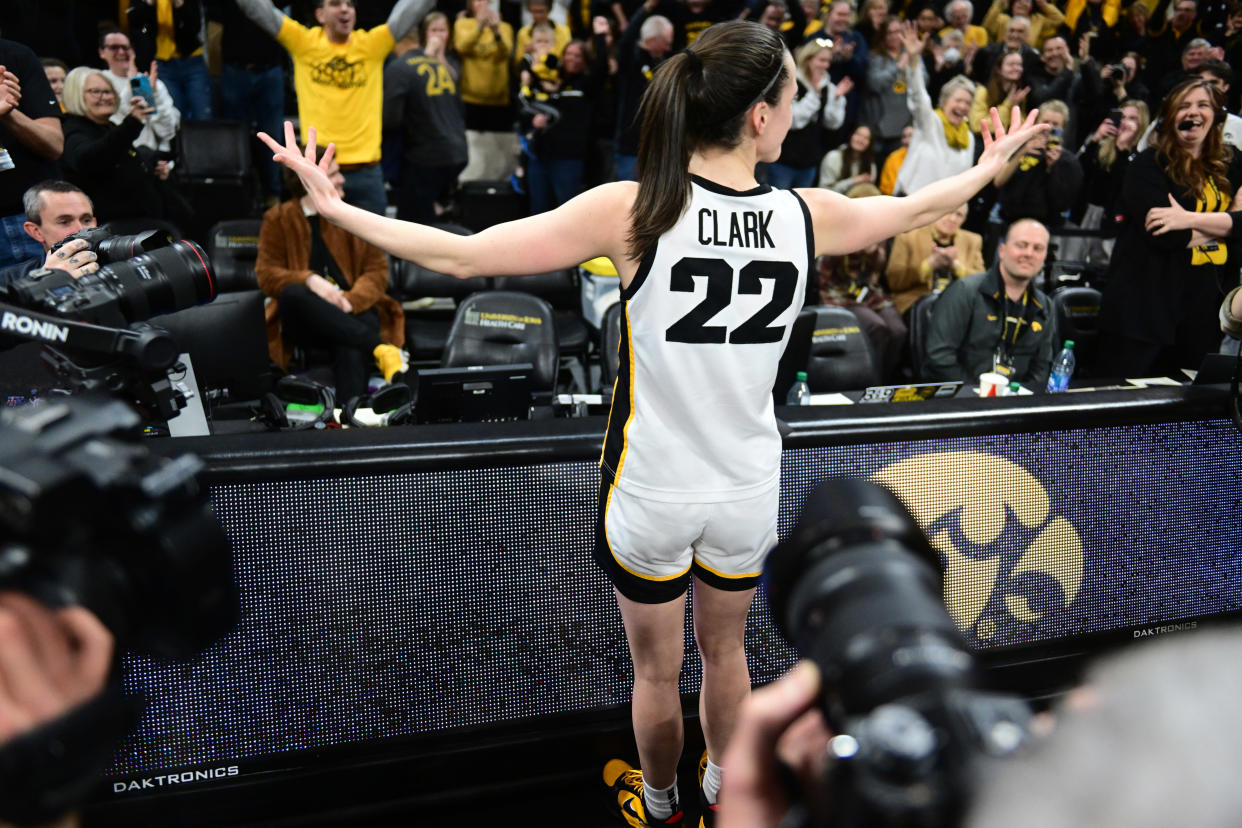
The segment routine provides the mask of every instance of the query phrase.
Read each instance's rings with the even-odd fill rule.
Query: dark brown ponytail
[[[690,188],[688,166],[692,153],[700,147],[715,146],[731,149],[739,144],[747,112],[761,100],[775,105],[790,77],[784,63],[785,48],[781,38],[765,26],[745,21],[730,21],[709,26],[690,48],[671,57],[658,67],[638,109],[642,122],[637,165],[639,191],[631,210],[631,228],[627,241],[631,258],[640,259],[653,248],[658,238],[679,220],[688,203]]]

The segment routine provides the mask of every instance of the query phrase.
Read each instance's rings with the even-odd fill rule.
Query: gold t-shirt
[[[381,156],[383,95],[382,88],[383,61],[396,43],[386,24],[367,30],[355,30],[345,44],[336,44],[328,40],[322,27],[307,28],[286,16],[276,39],[292,56],[302,142],[306,142],[308,126],[316,127],[319,147],[335,141],[337,161],[342,165],[377,162]]]

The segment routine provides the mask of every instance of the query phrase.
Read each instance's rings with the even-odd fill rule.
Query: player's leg
[[[716,504],[709,515],[701,538],[694,545],[692,604],[695,636],[702,662],[703,677],[700,695],[700,722],[707,746],[699,766],[700,803],[703,824],[711,826],[723,772],[720,766],[742,703],[750,691],[750,679],[744,645],[746,622],[765,557],[776,542],[776,524],[779,501],[779,484],[775,484],[767,491],[745,500]]]
[[[722,757],[733,730],[739,708],[750,691],[750,679],[744,646],[745,625],[755,590],[754,586],[740,591],[724,590],[713,587],[696,577],[694,581],[692,606],[695,636],[701,658],[703,676],[699,702],[700,720],[709,756],[714,759]]]
[[[663,790],[674,783],[683,743],[683,725],[679,683],[684,647],[685,593],[666,603],[648,604],[630,600],[617,589],[616,596],[623,620],[634,669],[634,684],[632,700],[632,719],[638,752],[645,784]]]
[[[611,788],[622,819],[635,826],[680,822],[682,815],[676,784],[676,770],[683,744],[683,725],[678,681],[684,652],[685,595],[690,579],[691,543],[702,529],[701,507],[697,504],[672,504],[636,498],[606,484],[602,485],[594,555],[613,583],[636,676],[632,699],[632,717],[641,768],[634,768],[620,758],[606,763],[603,780]]]

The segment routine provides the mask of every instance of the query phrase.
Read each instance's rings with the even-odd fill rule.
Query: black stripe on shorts
[[[607,479],[601,481],[595,529],[594,558],[618,591],[627,598],[638,603],[651,604],[662,604],[678,599],[687,591],[690,579],[690,570],[680,576],[666,580],[652,580],[628,571],[617,562],[608,544],[604,523],[608,497],[611,487]]]

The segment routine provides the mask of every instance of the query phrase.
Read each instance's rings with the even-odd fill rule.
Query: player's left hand
[[[332,166],[336,146],[330,142],[319,163],[315,162],[317,133],[313,126],[308,128],[308,141],[304,150],[299,147],[292,122],[285,121],[285,142],[283,146],[264,132],[259,132],[258,137],[275,153],[273,159],[287,167],[298,175],[306,192],[312,199],[315,209],[321,214],[326,216],[343,201],[337,187],[331,180],[328,173]]]
[[[984,150],[979,159],[979,165],[994,164],[999,168],[1031,139],[1048,132],[1052,126],[1048,124],[1035,124],[1039,109],[1032,109],[1023,121],[1019,108],[1015,106],[1011,110],[1010,127],[1006,129],[996,108],[990,108],[990,128],[988,119],[984,119],[980,124]]]

